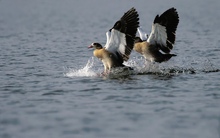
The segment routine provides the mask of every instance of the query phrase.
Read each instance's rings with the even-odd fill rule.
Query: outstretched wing
[[[175,8],[170,8],[161,15],[160,16],[158,15],[156,16],[153,23],[151,32],[149,37],[147,41],[148,42],[153,45],[157,45],[163,52],[168,53],[172,50],[173,46],[173,45],[175,42],[175,38],[176,38],[175,34],[179,21],[179,17],[177,12]]]
[[[105,47],[105,49],[112,53],[114,53],[116,56],[118,52],[123,58],[123,60],[127,61],[131,52],[132,48],[133,50],[135,36],[137,31],[137,29],[139,26],[139,20],[137,11],[133,8],[132,8],[124,14],[119,21],[116,22],[112,29],[110,29],[110,37],[108,40],[109,33],[105,36],[107,36],[107,41]]]

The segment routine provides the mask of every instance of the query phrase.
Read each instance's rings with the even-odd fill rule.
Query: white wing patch
[[[148,39],[148,34],[143,31],[139,26],[138,28],[138,32],[141,39],[143,41]]]
[[[166,42],[167,38],[166,28],[163,26],[157,23],[152,25],[152,29],[149,37],[147,40],[148,43],[153,44],[158,44],[166,46]]]
[[[110,52],[114,54],[117,52],[120,52],[121,54],[125,54],[126,42],[125,34],[120,32],[121,31],[118,31],[114,29],[112,29],[110,34],[110,38],[108,42],[108,35],[107,38],[107,42],[105,46],[105,49]]]
[[[108,45],[110,40],[111,33],[112,32],[108,31],[106,33],[107,42],[106,40],[106,45]]]

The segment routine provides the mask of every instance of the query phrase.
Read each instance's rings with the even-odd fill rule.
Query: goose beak
[[[89,45],[91,46],[88,46],[88,48],[93,48],[93,45]]]

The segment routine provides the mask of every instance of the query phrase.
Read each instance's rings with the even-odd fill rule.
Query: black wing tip
[[[124,13],[132,12],[136,12],[137,14],[137,11],[135,7],[130,8],[127,12]]]
[[[135,7],[133,7],[129,9],[128,12],[131,11],[137,12]]]
[[[172,21],[177,23],[178,25],[179,21],[179,16],[176,8],[172,7],[173,8],[170,8],[163,13],[159,16],[160,15],[156,15],[156,16],[153,23],[158,23],[164,26],[165,26],[167,22],[172,22]]]
[[[126,33],[126,29],[128,28],[132,28],[136,27],[135,28],[139,27],[139,15],[137,11],[133,6],[131,9],[130,9],[126,12],[124,14],[121,18],[121,19],[117,21],[113,27],[115,29],[121,31],[123,31],[123,33]],[[122,28],[125,27],[127,28]]]
[[[135,39],[137,31],[137,29],[139,26],[139,15],[137,11],[133,6],[130,10],[130,13],[129,10],[127,16],[124,17],[124,20],[126,20],[127,26],[125,35],[126,33],[126,44],[127,44],[124,57],[124,60],[127,61],[132,50],[134,46]],[[123,20],[123,17],[122,18]]]

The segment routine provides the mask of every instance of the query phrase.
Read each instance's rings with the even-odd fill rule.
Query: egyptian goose
[[[121,19],[117,21],[111,29],[106,33],[107,41],[104,47],[99,43],[93,43],[87,48],[94,48],[93,55],[98,58],[103,62],[104,68],[104,73],[109,73],[109,72],[111,68],[120,67],[124,67],[123,62],[128,60],[131,52],[134,46],[135,37],[137,32],[137,28],[139,27],[139,16],[135,8],[132,8],[126,12],[121,18]]]
[[[157,62],[161,63],[162,62],[167,61],[173,56],[177,56],[174,54],[169,54],[172,49],[175,42],[175,34],[179,21],[179,17],[177,12],[175,8],[170,8],[161,15],[157,15],[155,18],[153,23],[151,32],[149,36],[142,31],[141,28],[138,28],[138,32],[140,37],[136,37],[135,39],[135,43],[134,50],[143,55],[146,60],[153,62]]]

